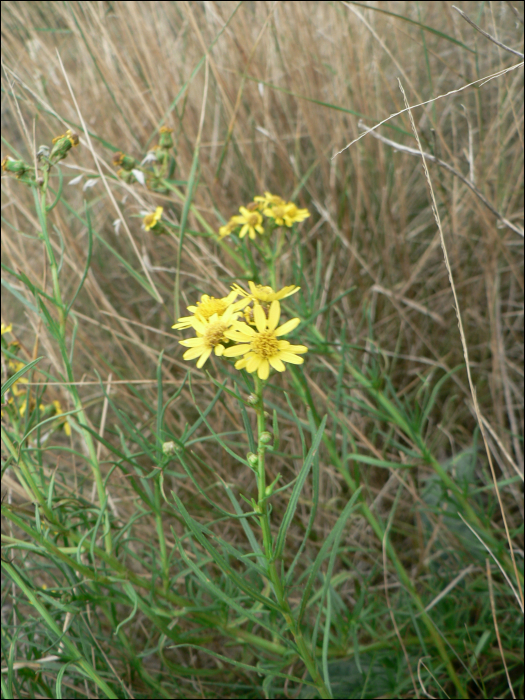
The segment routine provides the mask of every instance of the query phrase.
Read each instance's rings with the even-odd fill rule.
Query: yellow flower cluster
[[[300,324],[300,318],[293,318],[280,325],[280,300],[297,292],[299,287],[291,285],[275,292],[271,287],[258,285],[249,281],[249,292],[238,285],[233,285],[232,290],[226,297],[218,298],[203,295],[197,305],[187,307],[193,315],[180,318],[173,327],[177,329],[193,328],[196,333],[195,337],[178,342],[189,349],[182,355],[185,360],[197,359],[197,368],[202,367],[213,352],[218,356],[231,357],[240,357],[235,364],[236,369],[245,369],[249,372],[257,372],[260,379],[267,379],[272,368],[280,372],[285,370],[285,363],[302,364],[304,360],[300,355],[307,352],[308,348],[302,345],[293,345],[281,337],[291,332]],[[239,321],[242,312],[246,322]]]
[[[294,203],[283,200],[280,196],[265,192],[264,196],[256,196],[253,201],[245,207],[239,207],[240,214],[231,217],[227,224],[219,228],[219,235],[221,239],[229,235],[240,227],[239,237],[243,238],[248,234],[251,239],[255,239],[257,233],[261,235],[265,233],[265,229],[263,225],[263,215],[272,221],[273,227],[285,226],[289,228],[296,222],[300,222],[310,216],[308,209],[299,209]]]

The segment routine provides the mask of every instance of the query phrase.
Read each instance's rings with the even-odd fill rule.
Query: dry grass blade
[[[465,13],[455,5],[452,5],[452,8],[458,12],[465,21],[473,27],[480,33],[485,37],[501,48],[516,56],[523,58],[524,54],[509,47],[499,41],[494,37],[489,34],[480,27]]]
[[[492,459],[491,452],[486,439],[485,428],[477,399],[476,389],[472,380],[469,355],[456,289],[450,264],[439,212],[425,158],[417,130],[413,118],[411,109],[408,105],[408,101],[400,80],[399,85],[410,119],[412,129],[418,145],[432,201],[432,207],[434,215],[440,234],[442,248],[445,262],[455,303],[455,307],[470,389],[478,423],[480,427],[491,472],[509,547],[509,551],[513,564],[521,603],[523,609],[523,594],[520,577],[516,563],[515,556],[504,507],[501,497]]]
[[[451,173],[469,187],[472,191],[495,216],[507,227],[522,237],[524,236],[524,231],[501,215],[476,186],[472,180],[467,178],[460,172],[449,164],[433,155],[426,152],[422,152],[391,140],[381,135],[368,127],[360,120],[358,125],[366,130],[366,134],[370,133],[373,137],[398,151],[426,159],[438,165]]]

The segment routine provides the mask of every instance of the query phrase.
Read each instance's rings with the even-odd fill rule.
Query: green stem
[[[159,481],[160,475],[155,480],[155,515],[156,527],[158,535],[160,552],[162,565],[162,577],[165,592],[169,589],[169,576],[168,557],[161,511],[161,507],[162,503],[161,498],[161,489]]]
[[[264,382],[255,376],[255,395],[257,399],[255,406],[257,414],[258,448],[257,482],[258,486],[258,499],[257,508],[263,536],[263,543],[266,559],[268,563],[268,576],[273,586],[274,592],[282,611],[283,616],[290,632],[294,638],[300,655],[322,699],[328,699],[332,697],[320,674],[315,661],[305,641],[300,627],[294,618],[284,590],[283,584],[273,554],[273,546],[270,528],[269,512],[267,502],[269,496],[266,492],[265,459],[266,442],[260,438],[265,432],[265,416],[263,400]]]
[[[47,225],[47,218],[46,195],[49,182],[50,166],[43,168],[43,183],[39,194],[35,189],[35,198],[42,230],[42,235],[48,256],[53,286],[53,295],[59,314],[59,328],[58,341],[69,381],[68,389],[73,400],[79,422],[84,425],[88,424],[81,400],[75,385],[72,367],[69,358],[66,341],[66,312],[61,293],[57,263],[49,236]],[[93,439],[88,431],[83,430],[83,435],[89,454],[89,460],[94,478],[101,507],[106,501],[106,494],[96,450]],[[106,509],[105,516],[105,532],[104,537],[106,550],[109,554],[112,550],[112,543],[109,513]]]

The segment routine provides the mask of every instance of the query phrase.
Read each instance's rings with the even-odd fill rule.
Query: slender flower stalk
[[[265,428],[265,415],[263,399],[264,386],[265,382],[255,375],[255,395],[256,401],[254,405],[257,416],[258,447],[257,452],[257,474],[258,496],[257,508],[263,539],[263,545],[266,559],[268,563],[267,573],[287,626],[297,645],[299,653],[321,697],[328,699],[332,697],[318,669],[313,655],[307,645],[299,625],[293,616],[283,585],[276,561],[273,556],[273,544],[270,527],[268,500],[271,494],[267,492],[265,469],[265,452],[267,448],[269,434]]]

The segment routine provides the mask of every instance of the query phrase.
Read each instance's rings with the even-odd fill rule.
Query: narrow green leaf
[[[326,423],[327,417],[325,415],[313,440],[312,445],[304,462],[299,474],[293,490],[277,536],[275,545],[274,558],[278,559],[281,557],[284,547],[287,532],[295,513],[297,503],[305,481],[322,439]]]
[[[170,647],[171,648],[190,647],[202,652],[208,653],[217,658],[238,668],[256,673],[257,675],[266,674],[275,677],[284,678],[305,685],[312,687],[316,687],[314,683],[294,676],[278,672],[272,669],[265,669],[263,665],[252,666],[236,661],[229,657],[224,656],[206,647],[206,648],[192,644],[183,644]]]
[[[231,568],[215,547],[212,546],[208,540],[203,534],[199,525],[189,514],[181,501],[172,490],[172,494],[178,509],[194,536],[202,546],[213,558],[218,567],[245,593],[251,598],[261,603],[268,608],[277,612],[281,613],[281,608],[275,603],[247,583],[246,580]]]
[[[329,567],[330,573],[337,551],[337,546],[347,519],[354,508],[355,503],[361,491],[362,486],[358,488],[348,502],[338,519],[334,527],[322,546],[311,569],[301,602],[298,617],[298,625],[300,623],[305,611],[312,587],[320,567],[324,559],[332,547],[330,555],[332,563]],[[327,573],[327,581],[330,582],[330,578]],[[322,607],[322,600],[320,604]]]
[[[5,392],[9,390],[11,386],[34,367],[43,357],[41,356],[25,365],[25,366],[5,381],[1,388],[1,398],[2,404],[4,401],[4,396]]]

